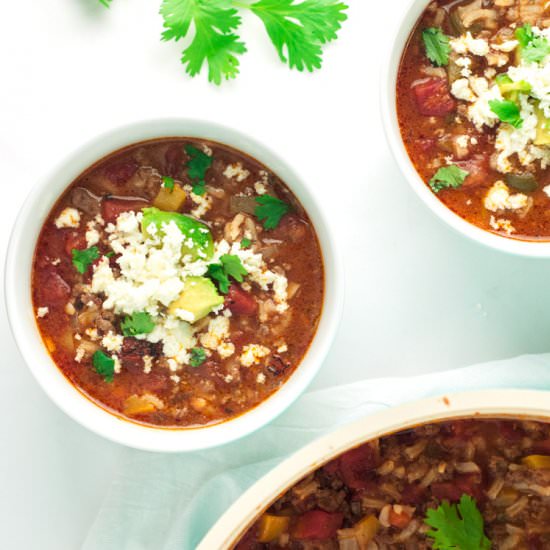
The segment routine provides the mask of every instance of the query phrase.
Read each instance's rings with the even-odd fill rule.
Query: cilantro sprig
[[[190,352],[190,359],[189,363],[192,367],[196,368],[202,365],[205,361],[207,357],[206,352],[203,348],[197,347],[193,347]]]
[[[72,262],[75,268],[79,273],[83,274],[87,271],[89,267],[94,261],[100,257],[99,250],[97,246],[93,246],[87,249],[72,249],[71,253],[72,255]]]
[[[491,111],[496,114],[500,121],[511,124],[515,128],[520,128],[523,124],[523,120],[521,117],[520,109],[516,102],[509,100],[491,100],[488,102]]]
[[[104,7],[109,8],[112,0],[99,0],[99,1]]]
[[[525,24],[525,25],[516,29],[515,35],[520,47],[519,52],[522,59],[530,63],[540,63],[544,58],[550,54],[550,43],[547,38],[543,36],[535,35],[530,24]]]
[[[220,258],[220,263],[210,264],[208,267],[207,275],[212,279],[217,282],[219,290],[224,294],[228,293],[231,282],[230,278],[232,278],[238,282],[243,282],[243,277],[247,275],[248,271],[244,267],[239,257],[235,255],[224,254]]]
[[[238,9],[248,10],[260,19],[282,62],[299,71],[312,71],[321,67],[323,45],[337,38],[337,32],[347,17],[344,12],[349,6],[337,0],[260,0],[250,5],[234,0],[163,0],[160,12],[164,20],[163,40],[179,40],[186,37],[193,25],[194,33],[192,41],[183,51],[181,61],[190,77],[196,76],[207,64],[209,81],[218,85],[224,80],[235,78],[239,72],[239,57],[248,50],[236,32],[242,24]]]
[[[155,324],[150,314],[146,312],[137,312],[125,317],[121,323],[121,328],[123,335],[129,337],[138,335],[151,333],[155,329]]]
[[[457,188],[461,186],[465,179],[469,174],[469,172],[460,168],[456,165],[450,165],[438,169],[429,182],[429,184],[433,192],[437,194],[440,191],[447,188]]]
[[[427,536],[433,539],[433,549],[438,550],[490,550],[491,543],[484,533],[484,521],[474,499],[468,495],[463,494],[458,504],[450,504],[445,500],[437,509],[428,509],[425,523],[433,529],[427,532]]]
[[[451,52],[449,37],[443,33],[441,29],[437,27],[431,27],[423,30],[422,33],[422,37],[428,59],[436,66],[446,66],[449,62],[449,55]]]
[[[113,382],[114,376],[115,360],[111,357],[107,355],[102,351],[98,350],[93,354],[92,359],[92,363],[94,368],[97,373],[103,377],[106,382],[111,383]]]
[[[275,229],[283,216],[289,212],[291,208],[289,204],[271,195],[264,194],[255,198],[258,205],[257,205],[254,212],[259,221],[263,221],[264,229]]]
[[[189,155],[190,159],[187,164],[187,175],[192,180],[193,186],[193,193],[197,195],[203,195],[205,192],[206,181],[205,183],[206,173],[212,163],[212,157],[190,144],[186,144],[185,149],[186,153]]]

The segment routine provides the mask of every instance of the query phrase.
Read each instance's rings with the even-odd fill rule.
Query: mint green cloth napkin
[[[241,440],[216,449],[188,454],[165,455],[129,450],[124,451],[118,473],[81,550],[193,550],[207,531],[240,494],[285,457],[319,436],[376,411],[423,397],[472,389],[515,388],[550,390],[550,353],[488,363],[454,371],[409,378],[388,378],[372,380],[306,393],[286,412],[265,428]]]

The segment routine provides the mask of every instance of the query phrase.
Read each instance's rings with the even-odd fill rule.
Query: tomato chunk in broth
[[[33,268],[32,293],[37,322],[47,349],[62,372],[83,393],[106,409],[137,422],[166,427],[189,427],[221,422],[257,406],[285,383],[299,365],[314,336],[323,307],[324,271],[320,247],[309,217],[290,189],[269,169],[243,153],[221,144],[201,140],[167,138],[137,144],[112,154],[85,171],[64,192],[45,221],[36,248]]]
[[[397,79],[397,110],[402,137],[409,155],[419,175],[445,205],[465,220],[483,229],[506,237],[527,240],[550,240],[550,78],[550,10],[545,0],[435,0],[428,5],[413,30],[402,57]]]

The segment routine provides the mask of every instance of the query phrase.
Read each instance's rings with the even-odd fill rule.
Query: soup
[[[503,236],[526,240],[550,239],[550,138],[550,6],[544,0],[437,0],[429,4],[412,33],[402,57],[397,80],[397,107],[401,133],[408,153],[419,175],[443,203],[462,218],[483,229]]]
[[[46,347],[61,371],[81,392],[110,411],[140,423],[169,427],[197,426],[223,421],[253,408],[282,386],[300,363],[315,334],[323,305],[324,277],[321,249],[308,215],[287,186],[265,166],[238,151],[218,143],[184,138],[156,140],[133,145],[100,161],[80,175],[61,196],[44,223],[35,251],[32,292],[37,322]]]
[[[531,421],[497,420],[459,420],[423,426],[380,438],[348,451],[303,479],[273,503],[236,545],[236,550],[277,550],[286,548],[294,550],[363,550],[453,548],[483,550],[487,549],[542,550],[550,546],[550,424]]]

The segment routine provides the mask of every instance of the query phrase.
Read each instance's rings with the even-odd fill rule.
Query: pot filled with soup
[[[468,233],[503,249],[530,251],[534,240],[539,245],[550,240],[550,177],[547,170],[550,159],[550,141],[548,134],[550,115],[550,91],[548,73],[550,66],[550,13],[546,2],[537,0],[438,0],[430,3],[415,2],[403,24],[393,60],[394,78],[389,80],[395,89],[389,101],[395,98],[396,123],[403,145],[394,146],[394,151],[403,147],[425,189],[420,193],[434,209],[454,225],[467,232],[453,217],[474,227]],[[477,229],[517,242],[507,245],[478,234]],[[403,151],[396,151],[401,161]]]
[[[33,256],[30,283],[34,316],[43,345],[58,369],[79,394],[125,424],[169,431],[218,426],[260,408],[299,371],[319,328],[325,302],[325,258],[314,223],[298,197],[280,175],[258,159],[212,139],[170,136],[139,141],[98,158],[59,189],[59,194],[42,221]]]
[[[550,426],[545,392],[494,391],[473,393],[427,400],[374,415],[310,445],[282,464],[246,493],[208,534],[198,549],[227,548],[242,550],[279,549],[353,550],[455,548],[463,550],[506,549],[542,549],[550,547]]]

